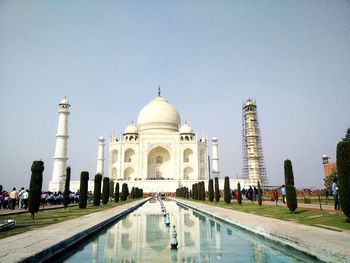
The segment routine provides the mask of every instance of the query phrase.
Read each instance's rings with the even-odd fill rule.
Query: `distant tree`
[[[79,208],[86,208],[87,204],[88,183],[89,177],[89,172],[85,171],[83,171],[81,172],[80,183],[79,202]]]
[[[230,195],[230,186],[229,177],[226,176],[224,182],[224,201],[228,204],[229,204],[231,200]]]
[[[287,201],[287,205],[290,211],[290,212],[294,214],[296,209],[297,209],[297,199],[296,190],[294,186],[294,177],[293,172],[292,165],[291,161],[287,159],[284,163],[285,182],[286,194]]]
[[[213,179],[209,179],[208,190],[208,198],[210,202],[213,202],[214,198],[214,192],[213,183]]]
[[[337,171],[333,171],[331,174],[323,179],[324,181],[324,185],[327,190],[330,190],[331,188],[332,182],[333,184],[333,179],[336,178],[337,178]]]
[[[350,190],[349,192],[350,186],[350,141],[345,140],[337,143],[337,160],[336,160],[338,176],[338,185],[341,208],[342,208],[344,214],[350,219]],[[349,134],[349,128],[348,131]]]
[[[262,204],[262,191],[260,183],[260,181],[258,181],[258,203],[260,207]]]
[[[112,179],[110,179],[109,184],[109,197],[112,198],[114,197],[114,180]]]
[[[119,202],[119,184],[120,183],[116,182],[115,189],[115,194],[114,198],[115,202]]]
[[[215,184],[215,198],[216,202],[219,202],[220,198],[220,194],[219,185],[218,177],[216,177],[214,178]]]
[[[95,206],[100,206],[101,196],[101,189],[102,179],[102,175],[98,173],[98,174],[95,175],[94,183],[94,187],[93,204]]]
[[[28,210],[31,214],[31,218],[34,219],[34,216],[36,212],[38,212],[40,205],[40,199],[41,195],[42,185],[44,166],[44,162],[40,160],[41,161],[34,161],[31,167],[31,173],[32,171],[29,190],[28,204]]]
[[[237,200],[239,205],[242,205],[242,197],[241,186],[239,182],[238,181],[237,187],[238,195]]]
[[[63,205],[65,209],[67,208],[70,203],[70,190],[69,188],[70,184],[71,168],[68,166],[66,169],[66,176],[65,183],[65,187],[63,195]]]
[[[122,188],[121,197],[121,201],[126,201],[129,194],[129,192],[128,187],[126,183],[123,183]]]
[[[344,138],[342,138],[343,141],[347,141],[350,142],[350,128],[348,128],[346,134]]]
[[[109,181],[110,183],[109,177],[104,177],[103,180],[103,185],[102,198],[102,202],[105,206],[108,203],[109,199]]]

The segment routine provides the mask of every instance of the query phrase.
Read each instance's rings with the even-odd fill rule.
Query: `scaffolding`
[[[264,158],[263,151],[261,135],[256,103],[252,99],[248,99],[242,106],[242,159],[243,163],[242,168],[242,174],[243,178],[249,180],[251,184],[256,185],[259,180],[262,186],[268,186],[268,181],[267,174],[264,162]]]

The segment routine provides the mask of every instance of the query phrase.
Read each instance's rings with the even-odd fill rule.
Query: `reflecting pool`
[[[122,263],[141,262],[319,262],[319,261],[282,245],[271,242],[241,230],[235,227],[182,206],[172,201],[162,201],[169,215],[171,225],[176,225],[178,244],[178,250],[171,250],[170,242],[171,228],[166,226],[160,203],[161,202],[148,202],[113,225],[78,247],[64,256],[64,262],[118,262]]]

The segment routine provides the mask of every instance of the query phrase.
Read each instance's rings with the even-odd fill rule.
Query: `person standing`
[[[18,205],[18,209],[22,209],[23,207],[23,203],[22,196],[25,191],[23,186],[19,191],[18,194],[18,198],[19,200]]]
[[[26,191],[22,194],[22,198],[25,211],[26,209],[27,211],[28,205],[29,191],[27,188]]]
[[[282,184],[281,189],[282,200],[285,205],[286,202],[286,192],[285,185],[283,185]]]
[[[339,200],[338,189],[337,182],[337,178],[335,178],[333,179],[332,188],[331,186],[334,198],[334,206],[335,210],[340,210]]]
[[[16,191],[16,188],[12,188],[14,189],[11,191],[9,195],[10,201],[10,209],[14,210],[16,206],[16,201],[18,197],[18,195]]]

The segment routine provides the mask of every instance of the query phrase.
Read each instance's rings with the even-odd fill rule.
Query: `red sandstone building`
[[[330,157],[328,155],[324,154],[322,157],[323,163],[324,172],[324,176],[327,177],[331,175],[332,174],[337,171],[336,162],[329,162]]]

